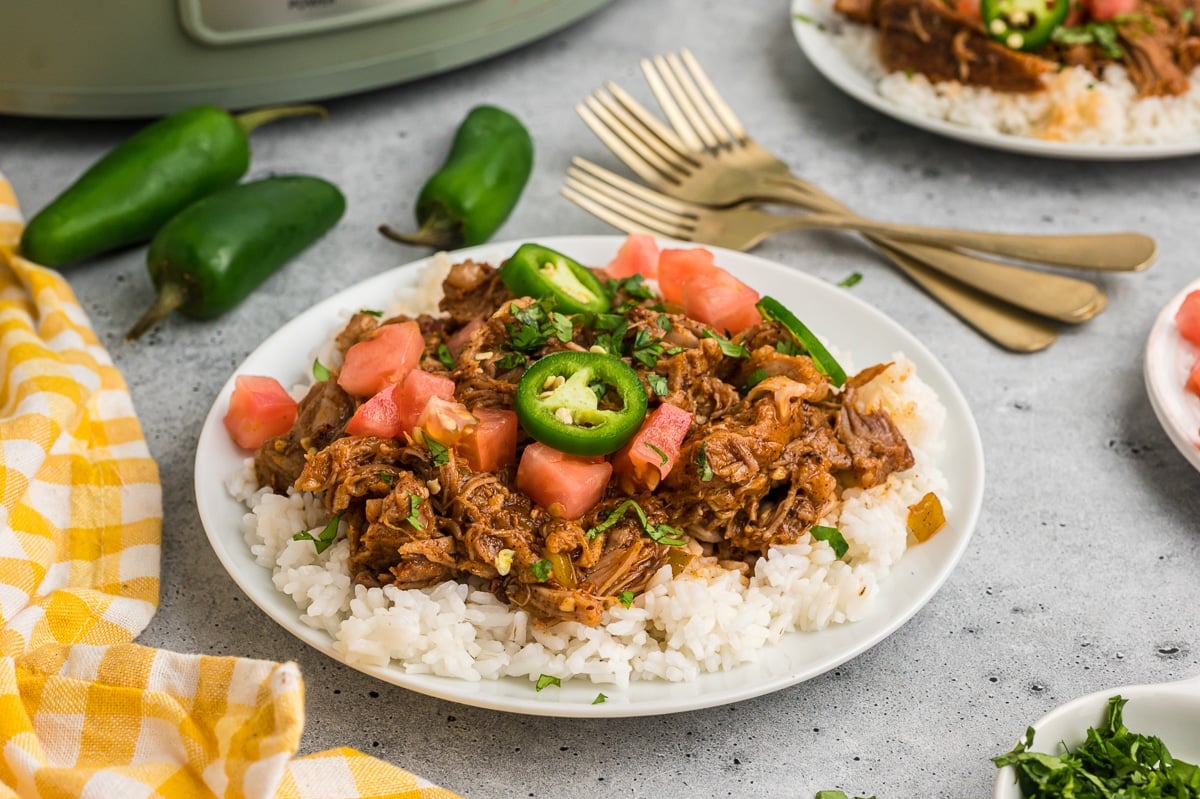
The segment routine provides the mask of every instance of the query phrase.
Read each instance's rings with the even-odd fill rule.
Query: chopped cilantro
[[[377,318],[381,318],[383,315],[382,311],[378,310],[368,309],[361,309],[359,312],[363,314],[371,316]]]
[[[449,451],[447,447],[428,436],[423,436],[424,442],[430,453],[433,466],[443,466],[449,463]]]
[[[638,517],[640,523],[647,535],[656,543],[668,546],[682,546],[686,544],[682,531],[664,523],[654,524],[650,522],[645,512],[637,502],[631,499],[623,502],[602,522],[586,531],[586,537],[590,539],[609,529],[619,522],[628,510],[632,509]]]
[[[646,285],[644,275],[636,274],[622,280],[611,279],[605,282],[605,287],[609,294],[615,298],[621,292],[635,299],[648,300],[653,299],[657,296],[650,287]]]
[[[550,313],[549,318],[556,338],[563,343],[567,343],[573,340],[573,323],[569,317],[560,313]]]
[[[456,362],[453,354],[445,343],[440,343],[435,352],[436,359],[448,370],[454,370]]]
[[[544,582],[549,578],[552,568],[551,562],[547,559],[542,559],[530,565],[531,571],[538,582]]]
[[[726,357],[741,358],[745,358],[749,357],[749,352],[741,345],[733,342],[719,335],[714,331],[710,329],[705,329],[701,335],[706,338],[711,338],[715,340],[719,343],[722,352]]]
[[[379,480],[384,483],[389,485],[393,482],[395,475],[389,472],[383,472],[379,474]]]
[[[510,352],[495,361],[496,368],[500,370],[507,370],[524,367],[527,362],[526,356],[515,352]]]
[[[654,373],[647,373],[646,378],[647,382],[654,394],[660,397],[666,397],[669,392],[668,383],[665,377]]]
[[[664,352],[668,356],[672,356],[677,355],[685,351],[682,347],[675,346],[668,349]]]
[[[759,368],[750,373],[747,377],[743,388],[748,391],[768,377],[768,374],[765,369]]]
[[[673,328],[672,322],[668,316],[663,315],[658,317],[656,321],[663,332],[671,332]]]
[[[814,525],[809,532],[815,540],[824,541],[828,543],[833,550],[836,557],[840,559],[845,555],[849,548],[849,546],[841,532],[837,528],[833,527]]]
[[[622,605],[627,608],[631,607],[635,597],[634,591],[626,590],[619,593],[617,598]]]
[[[423,498],[416,494],[409,494],[410,512],[406,520],[414,529],[419,530],[424,529],[425,523],[419,518],[418,511]]]
[[[806,354],[804,349],[797,343],[793,340],[789,338],[778,341],[775,345],[776,351],[782,354],[793,356]]]
[[[510,303],[509,311],[516,322],[505,325],[509,338],[509,346],[513,351],[529,354],[541,348],[553,337],[565,343],[572,339],[573,329],[570,317],[552,312],[553,302],[549,300],[539,300],[523,308],[515,303]]]
[[[1114,59],[1122,59],[1125,55],[1124,51],[1118,43],[1118,32],[1113,22],[1098,22],[1092,21],[1083,25],[1070,27],[1062,26],[1055,29],[1051,36],[1052,41],[1064,45],[1095,44],[1108,57]]]
[[[797,21],[806,24],[811,25],[820,31],[825,31],[826,27],[824,23],[816,20],[806,14],[799,12],[795,12],[792,17]]]
[[[1190,24],[1195,18],[1195,10],[1192,8],[1185,8],[1180,13],[1180,20],[1185,23]]]
[[[606,702],[607,696],[603,693],[598,693],[592,704],[602,704]]]
[[[331,373],[328,368],[323,365],[318,359],[314,359],[312,369],[312,373],[316,381],[321,382],[328,380],[331,375]]]
[[[647,330],[643,329],[638,331],[634,339],[630,355],[648,367],[652,368],[656,365],[658,358],[663,354],[663,348],[661,344],[662,339],[653,337]]]
[[[535,690],[539,692],[548,687],[552,686],[561,687],[561,678],[549,675],[541,674],[536,682]]]
[[[837,284],[839,287],[851,287],[858,284],[862,280],[863,276],[861,272],[853,272]]]
[[[692,461],[697,467],[699,478],[702,482],[707,482],[713,479],[713,472],[708,462],[706,450],[707,442],[701,444],[695,457]]]
[[[663,450],[649,442],[645,442],[645,446],[657,454],[660,459],[660,466],[665,465],[669,460],[669,458]]]
[[[336,541],[341,514],[337,514],[331,518],[319,534],[315,537],[308,531],[302,531],[293,535],[292,539],[299,541],[312,541],[318,554],[322,553]]]

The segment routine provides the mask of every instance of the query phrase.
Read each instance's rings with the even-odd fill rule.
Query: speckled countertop
[[[122,344],[121,335],[152,297],[140,249],[71,270],[68,278],[127,379],[162,473],[165,509],[162,605],[140,642],[177,650],[298,661],[306,678],[308,713],[304,752],[345,744],[393,761],[470,797],[691,796],[810,797],[822,787],[885,798],[988,796],[995,771],[988,758],[1008,749],[1027,724],[1061,701],[1109,686],[1180,678],[1200,672],[1200,477],[1175,450],[1151,413],[1141,378],[1143,344],[1157,309],[1200,272],[1195,255],[1196,159],[1120,164],[1057,162],[977,149],[904,126],[845,97],[812,69],[793,41],[785,2],[620,0],[539,44],[442,76],[328,103],[333,119],[324,124],[283,124],[256,135],[252,174],[309,170],[341,185],[350,209],[334,231],[229,315],[212,324],[169,319],[137,346]],[[524,198],[499,238],[610,231],[557,195],[568,159],[578,153],[612,166],[614,160],[576,117],[571,106],[610,77],[650,101],[637,69],[638,57],[687,46],[695,52],[756,138],[862,213],[903,221],[1030,231],[1141,230],[1158,238],[1160,261],[1145,274],[1099,277],[1111,300],[1107,312],[1037,356],[1009,355],[979,338],[858,243],[845,235],[812,232],[778,236],[757,253],[834,282],[857,270],[866,276],[851,290],[907,327],[943,361],[965,392],[981,430],[988,467],[982,518],[963,560],[931,602],[896,634],[830,673],[776,693],[734,705],[661,717],[584,721],[506,715],[428,698],[372,679],[306,647],[260,612],[227,577],[204,536],[192,494],[192,464],[198,430],[218,390],[242,359],[285,320],[340,288],[425,253],[383,240],[374,230],[381,221],[409,221],[414,192],[443,158],[448,134],[470,107],[484,100],[508,107],[526,122],[537,140],[537,167]],[[29,211],[36,210],[135,125],[0,118],[0,163]]]

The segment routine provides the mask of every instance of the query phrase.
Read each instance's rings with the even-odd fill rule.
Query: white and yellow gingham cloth
[[[303,686],[297,666],[248,659],[177,654],[129,643],[146,627],[157,606],[162,514],[159,480],[124,382],[62,276],[16,255],[22,220],[12,188],[0,173],[0,673],[0,797],[162,799],[201,797],[256,797],[286,799],[350,799],[354,797],[397,797],[401,799],[453,799],[455,795],[390,765],[345,748],[294,759],[304,723]]]

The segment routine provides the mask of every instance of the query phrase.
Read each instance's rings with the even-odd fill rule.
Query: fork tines
[[[695,206],[666,196],[624,178],[583,158],[572,158],[572,166],[568,169],[562,192],[565,197],[599,218],[620,229],[632,233],[651,233],[683,240],[692,240],[696,230],[697,214]]]

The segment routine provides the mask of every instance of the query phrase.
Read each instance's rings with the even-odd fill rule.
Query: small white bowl
[[[1192,291],[1200,289],[1200,279],[1186,287],[1169,302],[1158,315],[1148,337],[1144,360],[1144,376],[1151,405],[1160,423],[1176,447],[1196,469],[1200,471],[1200,398],[1184,389],[1191,369],[1200,356],[1200,349],[1184,340],[1176,327],[1174,318],[1185,296]]]
[[[1131,732],[1159,737],[1173,757],[1192,763],[1200,763],[1200,676],[1170,683],[1126,686],[1098,692],[1078,698],[1058,707],[1034,724],[1035,732],[1032,750],[1050,754],[1062,754],[1062,743],[1072,750],[1085,741],[1087,729],[1105,724],[1107,706],[1111,697],[1119,695],[1128,701],[1123,710],[1123,721]],[[1016,773],[1014,767],[1006,766],[998,772],[994,786],[994,799],[1022,799],[1023,795],[1016,781]]]

